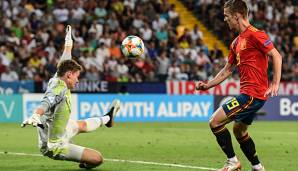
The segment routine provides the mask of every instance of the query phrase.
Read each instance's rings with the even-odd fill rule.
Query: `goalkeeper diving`
[[[93,149],[88,148],[73,144],[70,140],[77,134],[94,131],[102,125],[109,127],[112,127],[114,123],[114,117],[120,108],[120,100],[114,100],[111,105],[107,114],[101,117],[89,118],[85,120],[79,120],[77,121],[70,119],[71,109],[71,90],[74,89],[79,80],[78,79],[82,68],[76,61],[72,60],[71,53],[73,45],[71,26],[66,26],[66,33],[64,50],[57,66],[57,71],[53,78],[50,79],[45,93],[40,105],[34,111],[31,117],[23,121],[22,126],[31,125],[36,126],[38,131],[39,147],[42,154],[56,160],[65,160],[78,162],[80,168],[92,168],[98,166],[103,163],[103,157],[100,152]]]

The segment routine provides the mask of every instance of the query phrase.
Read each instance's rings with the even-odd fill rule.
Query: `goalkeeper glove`
[[[66,29],[65,44],[66,48],[68,45],[68,47],[72,47],[73,46],[72,33],[72,29],[70,25],[67,25]]]
[[[38,126],[42,128],[44,128],[44,127],[40,119],[40,115],[35,113],[33,113],[33,115],[27,119],[23,121],[22,125],[20,126],[25,127],[27,125],[31,125],[35,127]]]

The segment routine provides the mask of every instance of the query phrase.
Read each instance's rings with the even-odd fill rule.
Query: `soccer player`
[[[253,140],[249,135],[247,130],[249,125],[251,124],[257,112],[264,104],[268,96],[277,96],[281,75],[281,69],[282,59],[280,54],[276,49],[266,33],[257,29],[250,24],[248,18],[248,5],[242,0],[228,0],[224,5],[224,19],[227,23],[230,29],[240,34],[238,35],[231,44],[227,63],[215,77],[206,83],[199,81],[196,86],[197,90],[206,90],[219,84],[230,76],[235,67],[237,68],[240,75],[240,95],[236,96],[224,104],[215,111],[209,122],[210,127],[219,145],[228,158],[226,163],[220,171],[232,171],[241,169],[241,165],[234,152],[230,133],[225,125],[234,120],[233,131],[242,151],[250,162],[252,166],[252,171],[265,171],[264,166],[260,163]],[[270,85],[269,85],[267,76],[268,62],[268,56],[272,57],[274,77]]]
[[[83,133],[93,131],[100,127],[101,125],[105,125],[108,127],[112,127],[114,123],[114,117],[120,108],[120,100],[114,100],[107,114],[101,117],[87,118],[89,119],[76,121],[70,119],[71,107],[71,94],[70,90],[72,90],[78,82],[78,78],[82,67],[75,61],[71,59],[71,53],[73,42],[71,35],[71,26],[67,26],[66,30],[65,45],[63,54],[59,61],[57,71],[54,77],[50,79],[44,96],[39,107],[36,108],[32,116],[23,122],[22,126],[30,125],[37,126],[39,141],[39,147],[42,154],[56,160],[66,160],[78,162],[81,168],[92,168],[101,164],[103,160],[101,153],[95,150],[76,145],[71,143],[70,139],[79,133]]]

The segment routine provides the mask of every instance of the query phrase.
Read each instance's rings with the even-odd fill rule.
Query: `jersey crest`
[[[241,51],[246,49],[247,45],[247,43],[246,39],[242,39],[239,43],[239,48]]]

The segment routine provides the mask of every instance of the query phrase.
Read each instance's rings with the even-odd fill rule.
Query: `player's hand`
[[[32,116],[25,120],[23,122],[21,125],[23,127],[25,127],[27,125],[31,125],[35,127],[38,126],[42,128],[43,128],[43,125],[40,119],[40,115],[35,113],[32,115]]]
[[[69,24],[68,26],[67,24],[66,29],[65,43],[65,47],[72,47],[73,43],[72,36],[72,28]]]
[[[279,84],[273,83],[271,84],[270,85],[268,89],[267,89],[264,95],[264,97],[268,97],[271,96],[272,97],[277,96],[279,87]]]
[[[196,90],[205,90],[209,89],[208,85],[206,85],[208,84],[202,81],[198,81],[200,82],[197,82],[196,86]]]
[[[67,25],[66,28],[66,34],[71,33],[71,31],[72,27],[69,25]]]

